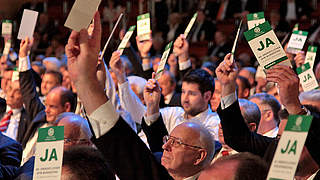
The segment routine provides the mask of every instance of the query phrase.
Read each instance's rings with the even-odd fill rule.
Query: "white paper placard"
[[[279,142],[268,174],[267,180],[290,180],[294,178],[295,173],[299,160],[301,153],[305,143],[312,120],[312,116],[290,115],[287,124]]]
[[[309,63],[311,68],[312,69],[313,69],[314,63],[316,57],[317,47],[315,46],[309,46],[308,49],[307,54],[306,52],[305,63]]]
[[[74,30],[78,32],[82,29],[87,29],[94,16],[94,15],[98,8],[101,1],[102,0],[76,0],[72,8],[64,25],[64,26]]]
[[[140,15],[137,18],[137,36],[138,36],[140,41],[142,41],[146,40],[151,39],[150,32],[151,32],[150,23],[150,14],[148,13]]]
[[[248,27],[249,30],[265,22],[264,13],[265,12],[256,12],[258,13],[247,14],[247,18],[248,22],[247,21]]]
[[[196,20],[198,14],[196,13],[195,13],[189,23],[186,29],[185,28],[184,36],[186,39],[188,35],[194,24],[194,23]]]
[[[35,180],[60,180],[61,176],[62,164],[63,157],[64,139],[64,126],[52,126],[54,127],[42,128],[38,129],[38,137],[36,147],[35,160],[33,178]]]
[[[164,53],[162,55],[160,63],[157,70],[155,78],[156,80],[160,79],[161,76],[164,70],[166,62],[169,56],[169,54],[173,43],[172,41],[166,45]]]
[[[308,91],[315,89],[317,89],[319,86],[316,78],[314,74],[313,70],[310,65],[309,63],[305,63],[300,67],[297,68],[297,72],[300,80],[300,84],[301,84],[303,89],[305,92]]]
[[[299,30],[297,31],[293,31],[293,32],[288,43],[287,52],[295,54],[299,53],[303,48],[304,45],[307,38],[308,32],[304,31],[299,31]]]
[[[120,55],[122,55],[123,51],[126,47],[126,46],[130,39],[134,31],[136,26],[131,26],[127,32],[126,33],[120,44],[118,48],[118,51],[120,51]]]
[[[2,36],[11,36],[12,32],[12,21],[8,20],[4,20],[2,23]]]
[[[288,59],[279,41],[271,27],[269,23],[267,21],[251,29],[246,32],[244,32],[245,37],[247,40],[255,56],[259,63],[263,68],[264,69],[268,69],[277,64],[281,64],[286,65],[291,67],[291,64]]]
[[[27,37],[32,38],[34,33],[34,30],[36,25],[38,14],[38,12],[26,9],[25,9],[23,13],[23,14],[19,30],[18,35],[18,39],[20,39],[21,40],[26,38]]]

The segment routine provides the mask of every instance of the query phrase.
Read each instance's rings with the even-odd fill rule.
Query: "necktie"
[[[226,150],[224,150],[220,153],[222,153],[222,156],[228,156],[229,154],[230,153]]]
[[[13,113],[11,109],[10,111],[8,111],[6,116],[4,116],[0,122],[0,130],[1,132],[5,132],[7,129],[10,122],[10,119]]]

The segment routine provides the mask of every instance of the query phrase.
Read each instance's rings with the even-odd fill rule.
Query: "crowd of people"
[[[108,1],[107,6],[95,13],[94,20],[88,29],[83,29],[79,32],[61,33],[56,23],[50,24],[47,13],[40,13],[34,36],[21,40],[20,46],[11,48],[8,54],[2,54],[0,61],[1,86],[0,97],[0,179],[33,179],[36,148],[39,128],[55,126],[64,126],[64,149],[61,179],[94,179],[149,180],[153,179],[198,180],[238,180],[266,179],[278,144],[290,115],[313,115],[313,120],[301,154],[295,176],[296,180],[320,179],[319,167],[320,163],[320,89],[303,92],[295,68],[304,65],[306,53],[302,51],[297,54],[286,53],[293,67],[277,65],[267,70],[262,70],[242,35],[247,29],[246,25],[242,26],[235,60],[231,61],[231,49],[234,36],[225,29],[219,29],[219,23],[235,22],[234,26],[249,13],[263,11],[262,1],[229,0],[171,1],[156,1],[156,10],[150,35],[151,39],[141,41],[139,36],[132,37],[121,55],[116,49],[126,32],[121,29],[113,38],[104,57],[99,56],[105,40],[104,27],[113,27],[118,15],[127,10],[123,2]],[[266,17],[282,44],[285,51],[294,23],[307,21],[312,12],[312,4],[293,0],[282,0],[278,9],[269,10]],[[164,70],[159,80],[155,77],[165,45],[170,41],[174,42]],[[307,43],[320,47],[320,26],[316,23],[310,27]],[[187,38],[182,34],[194,12],[198,13],[197,19]],[[198,43],[207,43],[207,52],[201,57],[191,53]],[[314,71],[318,82],[320,82],[320,65],[317,54],[314,66]],[[22,7],[43,11],[42,4],[33,2]],[[4,44],[15,37],[4,37]]]

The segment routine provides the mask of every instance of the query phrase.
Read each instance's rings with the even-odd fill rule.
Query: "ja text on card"
[[[245,32],[244,33],[245,37],[248,42],[250,47],[259,63],[263,68],[264,69],[268,69],[275,65],[280,64],[288,66],[292,67],[291,66],[291,64],[288,59],[285,52],[282,47],[279,41],[271,27],[269,23],[267,21]]]

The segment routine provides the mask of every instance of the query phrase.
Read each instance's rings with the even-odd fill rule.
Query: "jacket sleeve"
[[[0,154],[0,179],[12,179],[15,177],[16,173],[17,170],[20,165],[22,154],[22,149],[20,144],[13,140],[1,134],[1,138],[0,143],[1,141]]]
[[[25,106],[26,111],[29,116],[31,120],[33,120],[37,114],[41,111],[45,109],[45,106],[44,106],[39,98],[39,95],[36,90],[36,87],[34,79],[32,72],[33,70],[31,69],[24,72],[20,72],[19,75],[20,90],[23,98],[23,102]]]
[[[168,135],[168,132],[163,121],[162,116],[161,114],[156,121],[149,126],[148,126],[143,117],[142,124],[142,128],[144,132],[146,135],[147,139],[150,149],[153,153],[156,152],[161,152],[163,151],[162,147],[163,143],[163,137],[166,135]]]
[[[275,138],[266,137],[250,131],[245,122],[241,114],[239,104],[237,99],[233,104],[226,108],[222,110],[220,105],[217,111],[219,115],[221,122],[225,143],[235,150],[239,152],[250,152],[259,156],[263,157],[269,145]]]
[[[153,155],[147,147],[139,137],[132,130],[124,120],[120,117],[116,124],[108,132],[97,139],[92,139],[97,148],[102,152],[111,168],[113,168],[117,175],[121,180],[153,180],[172,179],[163,166],[158,163]]]

